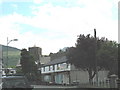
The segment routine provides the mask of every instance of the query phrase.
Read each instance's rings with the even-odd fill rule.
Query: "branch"
[[[95,74],[96,76],[96,72],[95,70],[91,78],[91,79],[94,78]],[[99,71],[103,68],[98,68],[98,73]]]
[[[92,79],[93,79],[96,73],[96,72],[95,70],[91,78]]]
[[[103,68],[101,68],[99,66],[98,71],[99,71]]]

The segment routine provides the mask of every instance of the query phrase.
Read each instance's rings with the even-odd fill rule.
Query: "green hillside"
[[[8,47],[8,67],[15,67],[18,62],[18,61],[20,58],[20,49],[19,49],[12,47]],[[7,58],[7,46],[2,45],[3,53],[3,63],[6,68]]]

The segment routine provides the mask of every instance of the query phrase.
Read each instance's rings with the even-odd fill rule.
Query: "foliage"
[[[118,64],[117,66],[118,60],[118,44],[116,42],[107,40],[108,39],[103,38],[102,37],[99,41],[100,48],[97,49],[97,54],[96,52],[97,56],[97,61],[99,62],[97,62],[99,67],[102,68],[104,68],[110,71],[111,74],[117,74],[118,70]]]
[[[37,66],[35,63],[35,60],[34,59],[29,53],[26,49],[22,49],[21,51],[21,55],[20,64],[21,64],[23,73],[27,76],[29,80],[35,80],[38,75],[38,72],[37,69],[38,71]]]
[[[88,71],[89,75],[89,78],[90,84],[92,80],[96,73],[96,65],[99,70],[104,69],[106,69],[112,71],[112,70],[116,64],[117,58],[117,48],[118,50],[116,42],[110,41],[104,38],[98,39],[100,38],[95,38],[91,36],[90,35],[89,33],[87,36],[83,35],[79,35],[78,39],[77,37],[77,42],[75,47],[72,47],[68,49],[68,55],[67,53],[68,62],[70,62],[70,63],[75,65],[77,68],[81,68]]]
[[[16,67],[16,74],[20,75],[23,74],[22,69],[21,67]]]

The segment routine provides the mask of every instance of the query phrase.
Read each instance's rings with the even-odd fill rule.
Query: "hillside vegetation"
[[[18,62],[20,58],[20,51],[21,53],[20,49],[19,49],[12,47],[8,47],[8,67],[15,67]],[[2,47],[3,49],[3,61],[4,67],[6,67],[7,61],[7,46],[2,45],[4,46]]]

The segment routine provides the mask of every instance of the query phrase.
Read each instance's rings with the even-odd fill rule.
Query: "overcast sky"
[[[2,0],[4,1],[0,1],[0,44],[6,45],[8,36],[9,40],[16,38],[19,40],[16,42],[12,42],[8,45],[14,47],[21,49],[31,47],[35,45],[42,48],[43,55],[44,54],[48,54],[51,52],[55,53],[56,52],[65,47],[70,47],[75,45],[77,37],[77,35],[82,34],[89,34],[93,35],[94,33],[94,28],[96,28],[97,32],[97,37],[105,37],[109,39],[110,40],[118,41],[118,1],[120,0],[19,0]]]

